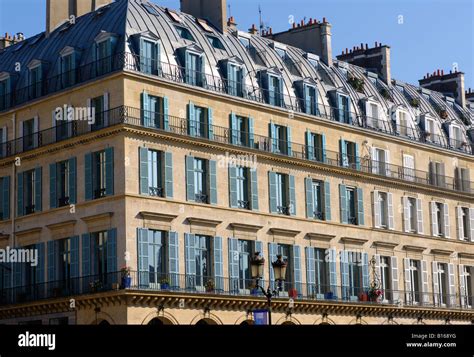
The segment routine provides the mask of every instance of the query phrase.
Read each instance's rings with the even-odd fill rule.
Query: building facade
[[[281,254],[289,265],[279,295],[272,304],[274,324],[357,324],[470,323],[474,320],[474,187],[469,177],[473,169],[474,109],[471,95],[465,95],[463,72],[429,74],[416,86],[391,79],[389,46],[361,46],[332,59],[331,26],[326,20],[297,24],[284,33],[239,31],[232,17],[227,21],[225,1],[181,1],[182,13],[144,1],[120,0],[98,8],[70,9],[73,21],[48,2],[48,31],[5,47],[0,53],[0,157],[1,197],[0,247],[29,249],[37,254],[36,264],[4,262],[0,265],[0,323],[87,324],[253,324],[253,310],[265,308],[267,300],[256,290],[249,266],[255,252],[266,259],[263,286],[276,287],[271,263]]]

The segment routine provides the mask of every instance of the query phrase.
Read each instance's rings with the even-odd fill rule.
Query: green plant
[[[124,277],[129,277],[131,272],[131,271],[130,267],[125,266],[121,268],[120,273],[121,271],[121,276]]]
[[[215,285],[213,280],[211,279],[206,282],[206,291],[213,291],[215,289]]]
[[[166,277],[165,277],[161,279],[160,282],[161,285],[169,285],[170,283],[169,279]]]
[[[348,81],[348,82],[356,91],[360,92],[364,92],[365,81],[363,79],[355,77],[356,76],[349,76]]]

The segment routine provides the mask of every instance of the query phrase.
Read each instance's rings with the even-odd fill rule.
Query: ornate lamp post
[[[372,271],[372,275],[373,279],[370,283],[368,294],[368,297],[370,301],[377,301],[383,294],[382,290],[380,288],[381,284],[376,265],[377,265],[376,259],[374,255],[370,260],[370,264]]]
[[[281,255],[277,255],[277,260],[271,263],[273,268],[274,274],[275,279],[277,283],[277,288],[272,291],[269,285],[266,291],[259,283],[260,279],[262,279],[264,274],[264,269],[265,259],[260,256],[260,252],[256,252],[250,263],[251,267],[252,279],[256,279],[256,288],[261,290],[263,294],[267,299],[268,319],[269,326],[272,324],[271,315],[271,306],[272,298],[279,295],[279,291],[282,291],[282,284],[285,279],[287,266],[288,265],[286,260],[283,260]]]

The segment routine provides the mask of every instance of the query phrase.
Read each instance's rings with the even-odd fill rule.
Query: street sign
[[[255,326],[256,325],[268,325],[268,310],[264,309],[260,309],[262,310],[253,310]]]

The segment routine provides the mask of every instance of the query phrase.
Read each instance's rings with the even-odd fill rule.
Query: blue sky
[[[228,0],[230,12],[235,18],[240,30],[246,30],[254,23],[258,25],[259,17],[257,5],[261,5],[264,23],[272,27],[274,32],[283,31],[290,27],[289,20],[291,15],[298,22],[306,17],[306,21],[311,17],[320,20],[325,16],[332,25],[333,56],[340,54],[346,47],[350,48],[361,43],[368,43],[370,47],[377,41],[391,46],[392,70],[392,77],[415,84],[426,73],[442,68],[447,73],[456,62],[459,69],[466,73],[466,87],[474,87],[474,1],[470,0],[290,0]],[[22,32],[28,37],[43,31],[45,27],[45,0],[0,0],[0,34]],[[179,0],[151,0],[160,5],[179,9]],[[403,23],[399,24],[399,15],[403,16]]]

